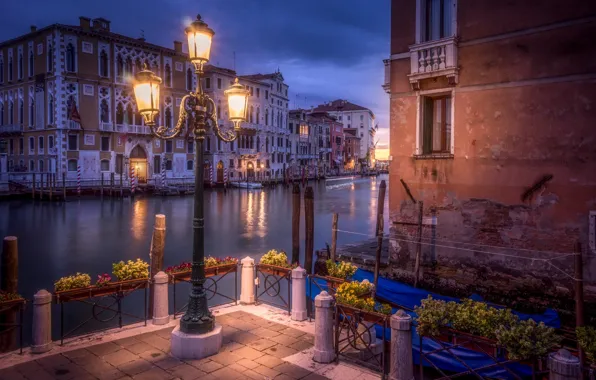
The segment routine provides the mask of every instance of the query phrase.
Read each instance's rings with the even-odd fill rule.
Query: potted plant
[[[596,369],[596,329],[591,326],[584,326],[580,327],[577,327],[576,330],[577,339],[580,346],[583,350],[587,358],[591,363],[592,368]]]
[[[354,275],[358,268],[354,264],[347,262],[341,261],[337,263],[331,260],[326,260],[326,267],[328,275],[326,277],[327,284],[329,289],[336,290],[339,285],[344,282],[350,280],[353,275]]]
[[[531,364],[536,359],[544,356],[550,352],[560,341],[560,337],[556,334],[554,329],[545,325],[543,322],[537,323],[531,319],[520,321],[508,328],[502,327],[496,331],[497,342],[506,349],[506,355],[508,359],[515,360],[519,360],[526,364]]]
[[[286,253],[283,251],[279,251],[272,249],[262,256],[259,262],[259,270],[262,272],[274,275],[281,276],[287,276],[292,269],[292,265],[288,261]]]
[[[344,314],[353,316],[357,314],[365,321],[375,323],[377,323],[389,316],[390,316],[392,309],[390,305],[377,303],[370,295],[373,289],[373,284],[365,280],[362,282],[345,282],[339,285],[336,295],[336,303],[342,306]]]
[[[0,309],[5,310],[7,310],[18,304],[24,303],[25,301],[21,295],[17,293],[15,293],[0,291]]]
[[[224,258],[215,258],[211,256],[205,258],[205,276],[208,277],[225,274],[230,272],[234,272],[237,268],[238,259],[229,256]],[[180,264],[166,268],[165,273],[171,276],[170,277],[171,281],[176,280],[186,281],[189,280],[192,272],[192,264],[187,262],[183,262]]]
[[[429,296],[428,298],[421,301],[421,306],[414,308],[417,315],[417,332],[420,336],[427,337],[431,337],[446,343],[452,343],[451,337],[445,326],[450,325],[450,319],[454,312],[454,308],[458,305],[454,302],[447,302],[440,300],[436,300]]]

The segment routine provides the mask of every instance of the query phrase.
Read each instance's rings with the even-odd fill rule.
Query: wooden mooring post
[[[294,182],[292,193],[292,200],[293,204],[292,213],[292,263],[299,262],[300,248],[299,240],[300,230],[300,219],[301,197],[300,185]]]
[[[305,267],[304,267],[309,275],[312,274],[313,264],[314,242],[314,192],[312,186],[307,186],[304,193],[305,215]]]
[[[332,242],[331,247],[330,258],[334,263],[336,259],[337,238],[338,220],[339,216],[337,212],[333,214],[332,227]]]
[[[0,289],[8,293],[18,293],[18,239],[14,236],[6,236],[3,240],[1,263],[1,276]],[[0,334],[0,350],[4,352],[13,349],[16,341],[18,329],[13,329],[13,331]],[[12,309],[4,312],[0,319],[0,323],[10,325],[14,325],[17,321],[17,313],[16,309]]]
[[[102,171],[101,175],[100,188],[100,195],[103,200],[104,190],[104,174]]]
[[[40,184],[39,199],[42,200],[43,200],[44,186],[44,173],[40,173]],[[46,176],[46,182],[47,180],[47,174]]]
[[[384,223],[384,216],[382,212],[378,217],[377,223],[378,227],[377,236],[377,243],[375,263],[374,274],[374,280],[375,292],[378,288],[378,279],[379,275],[381,258],[383,238],[384,232],[383,233]]]
[[[114,195],[114,174],[112,171],[110,174],[110,197],[113,197]]]
[[[379,186],[379,189],[377,203],[377,222],[376,226],[375,233],[378,233],[380,229],[379,228],[379,216],[383,214],[384,210],[384,205],[386,190],[386,184],[385,180],[382,180]]]
[[[52,201],[52,196],[53,186],[54,182],[53,173],[49,173],[49,201]]]
[[[33,173],[32,176],[32,199],[35,199],[35,195],[36,179],[36,173]]]
[[[63,201],[66,201],[66,174],[64,171],[62,174],[62,183],[63,197]]]

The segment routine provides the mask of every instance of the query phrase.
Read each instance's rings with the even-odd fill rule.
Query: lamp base
[[[213,330],[205,334],[188,334],[181,331],[179,325],[172,331],[171,340],[171,355],[179,359],[200,359],[217,354],[222,345],[223,334],[222,333],[222,325],[216,324]]]

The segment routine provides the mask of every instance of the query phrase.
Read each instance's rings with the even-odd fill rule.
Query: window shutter
[[[422,130],[422,154],[428,154],[432,153],[432,135],[433,113],[433,98],[423,97],[423,116],[422,121],[423,125]]]

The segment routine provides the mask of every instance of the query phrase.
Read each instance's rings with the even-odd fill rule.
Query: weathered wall
[[[453,128],[455,147],[453,159],[415,159],[416,137],[417,99],[425,90],[446,87],[441,78],[421,83],[421,93],[408,89],[409,59],[393,60],[391,67],[391,155],[389,204],[392,220],[416,222],[418,214],[399,181],[405,180],[415,198],[424,201],[425,217],[437,216],[437,226],[424,228],[422,273],[426,279],[441,278],[451,287],[485,289],[497,292],[523,291],[529,294],[567,295],[573,283],[568,274],[573,274],[571,255],[546,263],[562,253],[535,252],[530,250],[570,253],[579,239],[587,250],[588,213],[596,207],[596,46],[588,40],[596,33],[596,19],[545,31],[536,31],[526,35],[508,35],[493,41],[481,42],[474,40],[596,14],[596,7],[579,1],[575,7],[568,3],[561,10],[560,1],[541,1],[541,11],[527,19],[525,8],[535,1],[509,1],[505,4],[480,0],[458,0],[458,32],[462,38],[458,56],[460,71],[459,83],[455,87]],[[395,273],[408,277],[414,268],[416,228],[393,225],[390,231],[397,237],[392,246]],[[404,53],[405,40],[413,40],[413,24],[404,21],[411,16],[412,1],[393,1],[392,36],[402,34],[392,45],[392,54]],[[521,194],[547,173],[553,178],[528,201],[522,203]],[[585,255],[584,274],[588,278],[587,289],[596,281],[596,259]],[[403,4],[407,12],[397,13],[395,3]],[[518,248],[501,249],[487,246]]]

